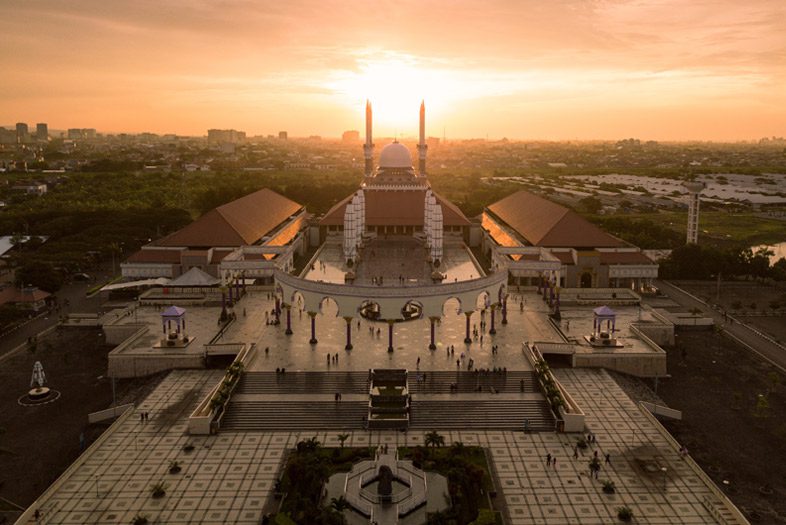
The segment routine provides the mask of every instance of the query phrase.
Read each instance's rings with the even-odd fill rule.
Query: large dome
[[[383,147],[380,154],[379,163],[379,168],[412,168],[412,159],[409,151],[406,146],[398,142],[394,142]]]

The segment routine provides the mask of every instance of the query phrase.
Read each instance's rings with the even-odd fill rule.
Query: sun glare
[[[337,73],[329,85],[344,104],[361,111],[366,99],[370,100],[374,108],[374,117],[375,129],[385,133],[410,134],[416,132],[418,109],[422,100],[426,101],[429,116],[438,115],[456,101],[455,85],[448,71],[426,68],[420,65],[414,59],[397,57],[378,60],[359,60],[358,71],[344,71]]]

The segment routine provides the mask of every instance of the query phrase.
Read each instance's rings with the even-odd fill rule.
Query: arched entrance
[[[591,288],[592,286],[592,274],[589,272],[584,272],[581,274],[580,281],[580,287],[583,288]]]

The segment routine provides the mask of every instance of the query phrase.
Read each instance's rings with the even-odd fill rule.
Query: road
[[[0,358],[24,342],[31,336],[35,335],[56,324],[59,320],[60,315],[76,312],[97,312],[98,304],[98,297],[86,298],[86,291],[95,283],[86,283],[80,282],[65,285],[56,294],[59,304],[64,305],[66,298],[71,305],[62,308],[60,312],[52,311],[28,322],[14,331],[0,338]]]
[[[754,328],[742,323],[730,315],[726,318],[723,312],[715,310],[708,304],[676,286],[666,281],[657,281],[657,286],[672,299],[687,309],[697,308],[706,316],[712,318],[717,325],[723,327],[725,334],[756,353],[786,373],[786,348],[759,332]]]

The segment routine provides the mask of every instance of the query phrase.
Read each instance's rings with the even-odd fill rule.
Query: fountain
[[[438,474],[424,471],[414,466],[411,461],[398,460],[397,449],[387,452],[386,447],[380,447],[374,459],[356,463],[348,473],[334,474],[328,481],[327,488],[328,498],[343,496],[350,507],[348,518],[354,516],[348,523],[356,523],[360,515],[367,520],[371,519],[380,525],[396,524],[411,525],[418,525],[426,523],[426,511],[431,512],[448,509],[447,478]]]
[[[51,389],[45,386],[46,380],[46,375],[40,361],[36,361],[33,366],[32,375],[30,385],[31,388],[27,394],[18,399],[19,404],[25,406],[33,406],[47,403],[55,400],[60,397],[60,392]]]

